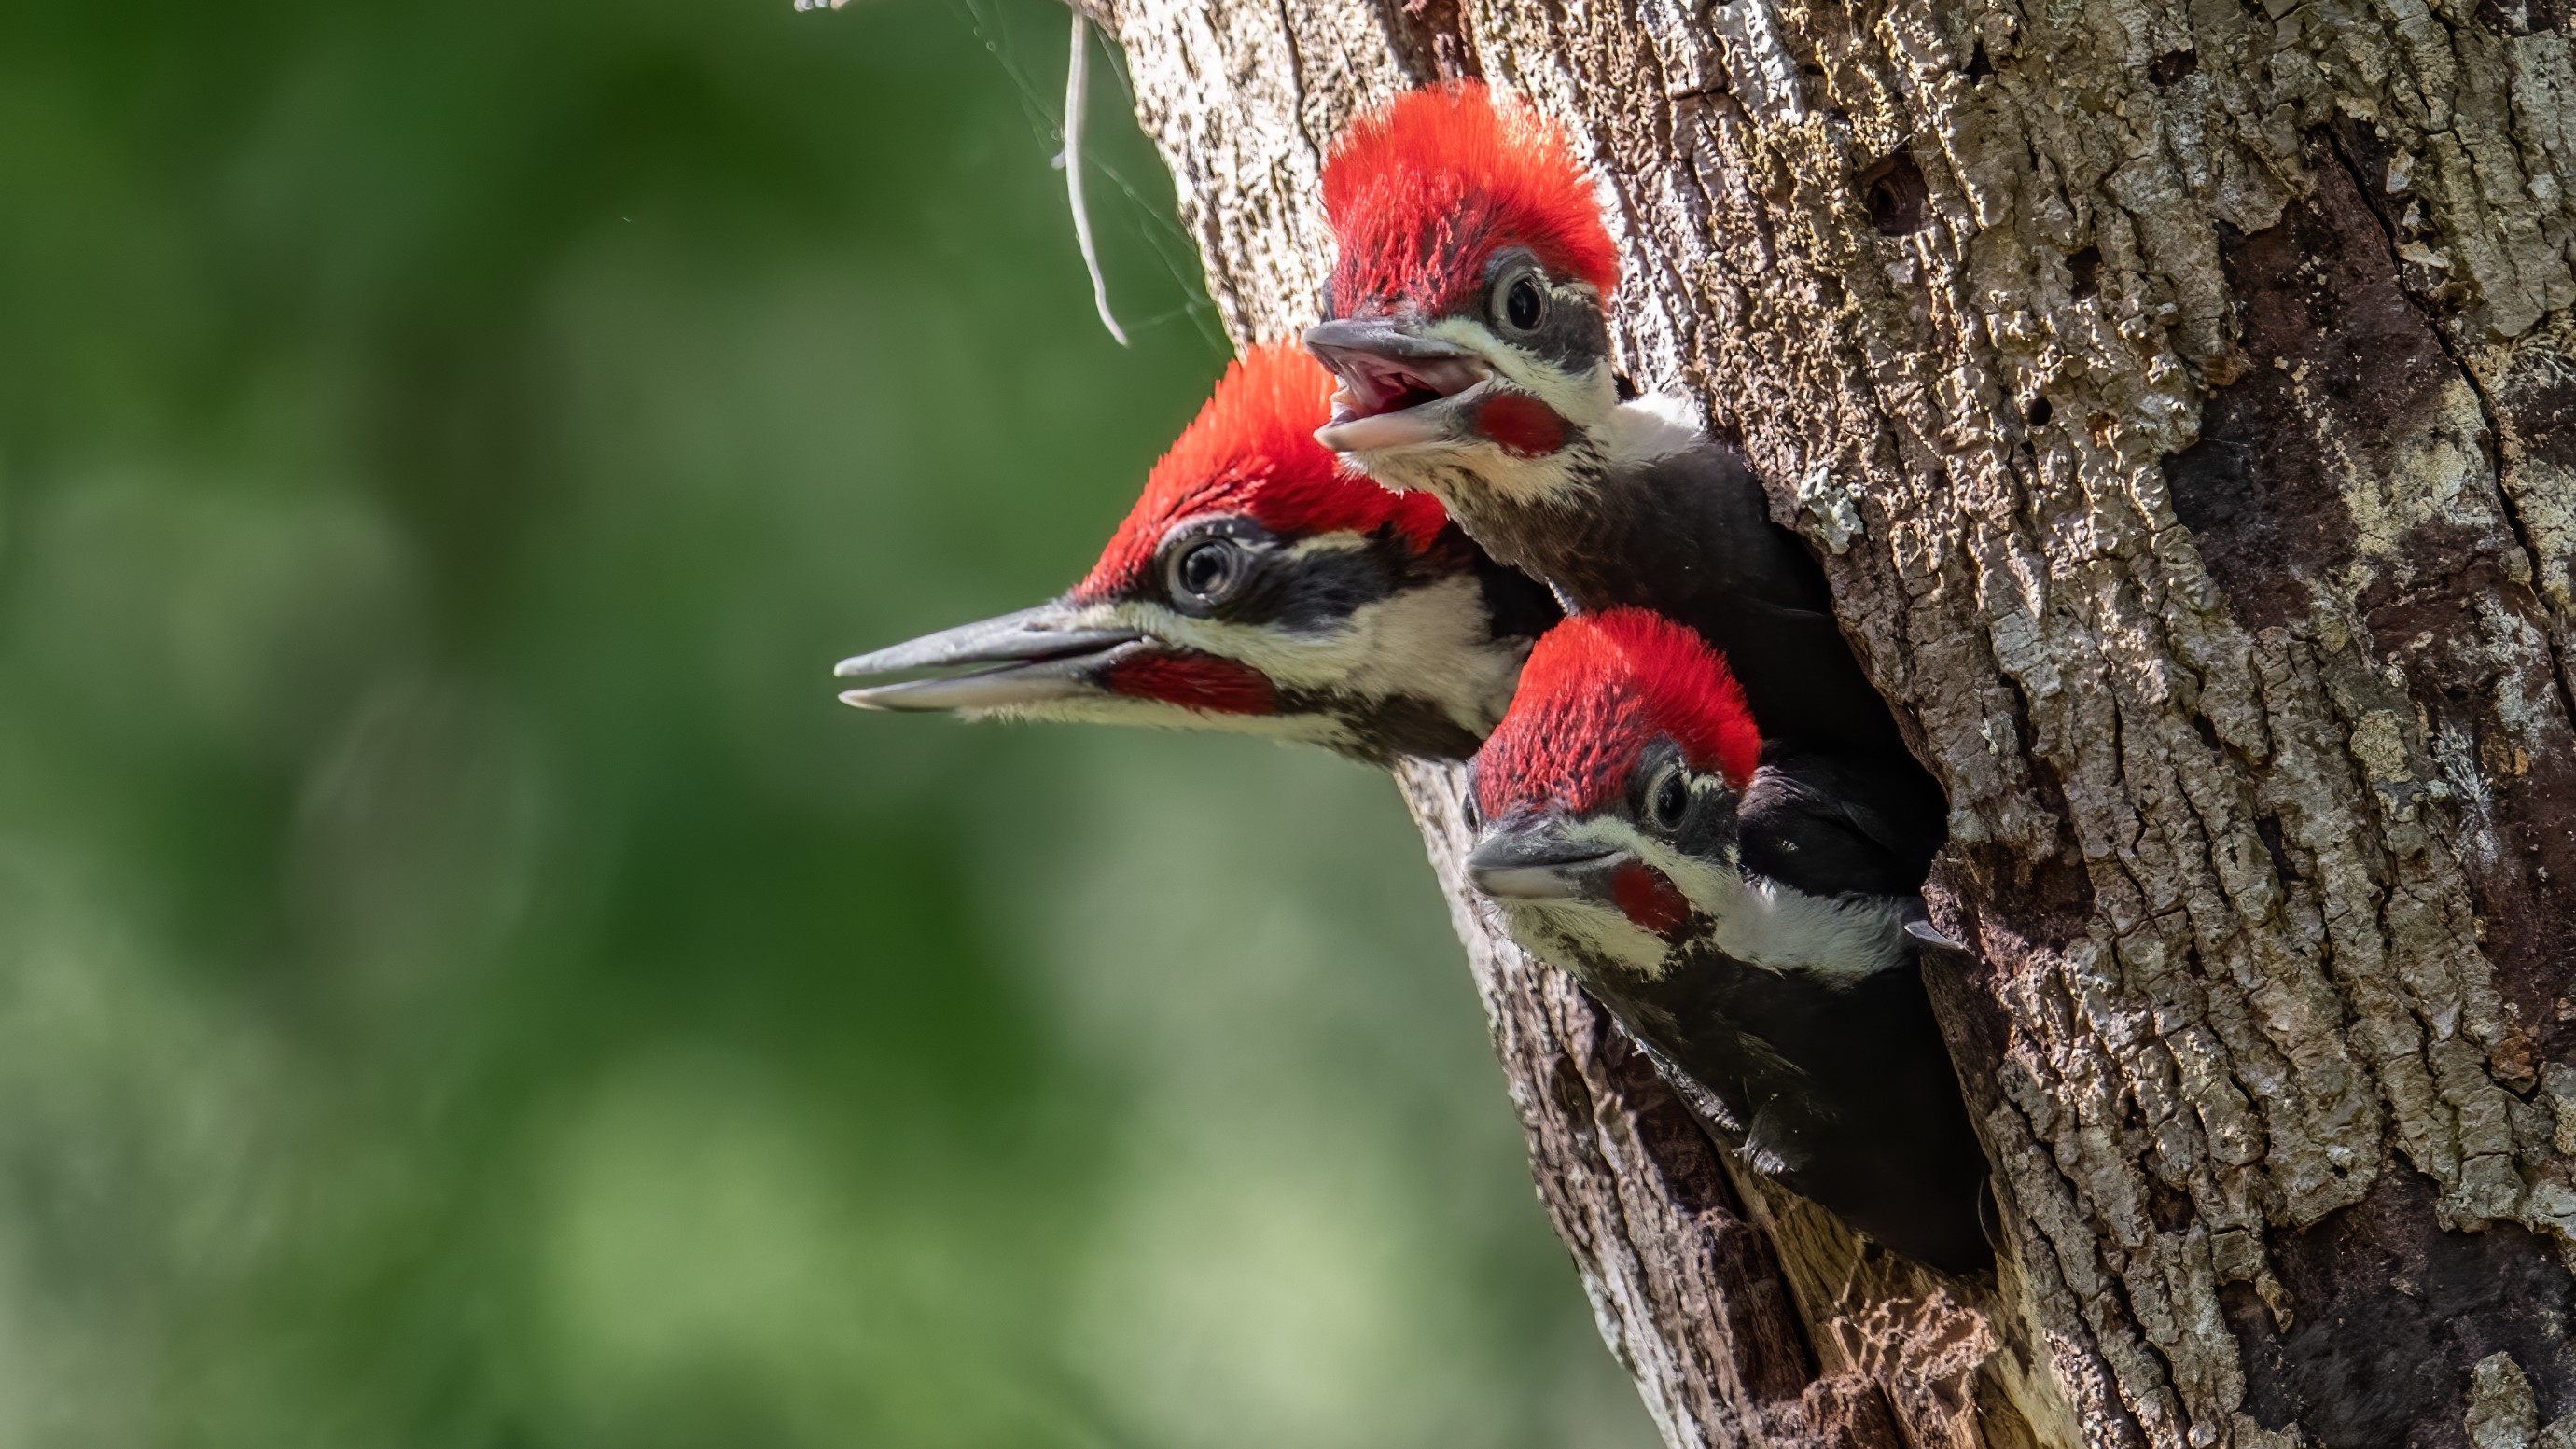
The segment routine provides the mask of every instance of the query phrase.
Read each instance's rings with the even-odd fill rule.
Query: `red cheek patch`
[[[1263,716],[1275,712],[1275,688],[1266,675],[1233,661],[1201,653],[1145,652],[1120,660],[1106,674],[1102,683],[1115,693],[1215,713]]]
[[[1499,392],[1483,401],[1475,413],[1475,427],[1479,433],[1513,453],[1522,456],[1538,456],[1553,453],[1563,445],[1567,423],[1556,411],[1534,397],[1514,392]]]
[[[1658,936],[1668,936],[1683,926],[1691,910],[1687,901],[1665,876],[1650,867],[1632,862],[1621,867],[1612,878],[1612,900],[1633,923]]]

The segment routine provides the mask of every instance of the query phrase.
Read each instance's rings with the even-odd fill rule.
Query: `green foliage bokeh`
[[[1243,741],[858,716],[831,699],[835,657],[1036,600],[1074,578],[1223,356],[1159,168],[1101,66],[1094,189],[1114,293],[1138,341],[1122,352],[1093,321],[1046,133],[1066,19],[1044,0],[865,0],[840,15],[794,15],[782,0],[255,0],[231,6],[36,0],[0,24],[0,726],[0,1447],[1636,1445],[1650,1437],[1538,1212],[1445,916],[1391,791],[1356,766]]]

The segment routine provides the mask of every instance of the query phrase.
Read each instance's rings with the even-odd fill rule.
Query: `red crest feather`
[[[1564,130],[1519,99],[1495,100],[1483,84],[1471,82],[1421,88],[1356,121],[1338,139],[1323,167],[1322,186],[1326,210],[1339,246],[1330,295],[1338,316],[1392,310],[1408,299],[1433,317],[1444,314],[1481,280],[1483,260],[1498,246],[1526,246],[1551,273],[1587,280],[1606,298],[1618,282],[1619,262],[1593,183],[1577,160]]]
[[[1524,807],[1558,807],[1583,815],[1619,796],[1644,749],[1659,736],[1676,740],[1692,769],[1717,771],[1740,790],[1758,765],[1759,730],[1723,658],[1691,629],[1645,609],[1622,608],[1571,617],[1542,637],[1531,651],[1509,711],[1476,757],[1477,801],[1486,819],[1499,820]]]
[[[1343,472],[1335,455],[1313,439],[1313,432],[1330,420],[1335,379],[1292,339],[1257,345],[1229,367],[1198,414],[1151,471],[1142,493],[1087,577],[1072,592],[1077,599],[1103,598],[1126,588],[1151,564],[1157,547],[1170,526],[1194,515],[1245,514],[1274,534],[1291,537],[1342,531],[1367,533],[1391,524],[1419,550],[1427,550],[1449,521],[1437,500],[1426,492],[1396,494],[1365,478]]]

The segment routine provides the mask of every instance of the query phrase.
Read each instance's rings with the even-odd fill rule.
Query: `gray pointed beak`
[[[1073,624],[1074,612],[1061,602],[1054,602],[927,635],[877,651],[845,659],[834,668],[836,677],[859,677],[921,668],[1007,662],[1026,662],[1089,652],[1145,637],[1135,630],[1086,628]]]
[[[1477,845],[1464,862],[1470,883],[1481,893],[1498,900],[1572,900],[1598,894],[1609,874],[1630,858],[1628,852],[1592,842],[1569,840],[1562,833],[1563,821],[1550,815],[1495,830]]]
[[[1352,353],[1399,361],[1419,361],[1427,364],[1472,359],[1472,354],[1453,345],[1420,336],[1413,325],[1394,318],[1357,318],[1321,322],[1303,333],[1302,343],[1329,366],[1336,355]]]
[[[1061,603],[1052,603],[936,633],[839,662],[835,676],[856,678],[921,669],[972,666],[968,672],[850,689],[839,696],[844,702],[863,709],[894,711],[963,711],[1005,708],[1104,695],[1096,677],[1100,669],[1146,638],[1137,631],[1076,626],[1073,611]]]
[[[1350,319],[1322,323],[1305,332],[1303,342],[1311,353],[1341,379],[1333,421],[1316,432],[1317,441],[1338,452],[1365,452],[1451,440],[1462,435],[1462,420],[1477,391],[1492,373],[1473,352],[1417,335],[1410,324],[1392,319]]]

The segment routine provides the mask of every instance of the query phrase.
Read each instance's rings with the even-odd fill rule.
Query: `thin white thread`
[[[1228,341],[1212,324],[1214,308],[1201,283],[1194,239],[1113,165],[1081,156],[1077,145],[1069,144],[1055,161],[1069,171],[1096,168],[1130,204],[1130,224],[1183,294],[1181,306],[1142,320],[1137,327],[1147,329],[1186,319],[1213,347],[1225,349]],[[989,16],[977,0],[949,0],[1010,81],[1033,132],[1044,141],[1052,129],[1065,142],[1078,142],[1078,136],[1057,128],[1057,118],[1047,114],[1036,88],[1015,58],[1005,12],[997,5]],[[1095,303],[1105,324],[1124,346],[1129,340],[1109,314],[1079,179],[1069,179],[1068,190],[1074,194],[1077,234],[1095,289]],[[1133,95],[1121,53],[1110,48],[1111,71],[1132,105]],[[797,11],[843,8],[850,0],[792,0]],[[1087,46],[1078,41],[1072,50],[1074,67],[1087,60]],[[1066,107],[1066,117],[1079,127],[1080,104]],[[1069,72],[1068,97],[1077,82]]]
[[[1086,210],[1081,149],[1087,88],[1089,21],[1077,8],[1072,17],[1064,118],[1062,126],[1064,170],[1078,245],[1092,284],[1096,311],[1105,328],[1123,348],[1129,342],[1112,313]]]

